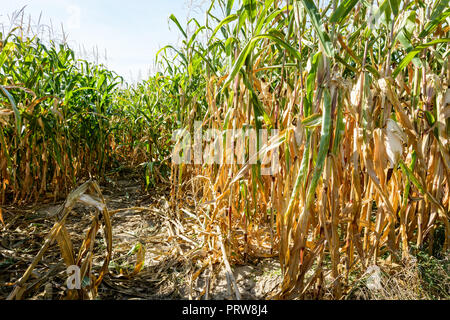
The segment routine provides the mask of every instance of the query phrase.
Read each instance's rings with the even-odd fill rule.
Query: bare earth
[[[101,189],[109,211],[119,210],[112,217],[113,245],[113,254],[108,273],[99,286],[97,299],[231,299],[235,298],[225,276],[225,270],[222,264],[209,265],[192,281],[194,273],[201,268],[201,260],[190,259],[186,254],[190,239],[186,237],[186,245],[177,237],[174,228],[183,228],[167,217],[169,188],[163,185],[144,193],[139,174],[131,172],[122,172],[101,185]],[[21,277],[45,241],[45,237],[55,222],[53,216],[62,202],[55,204],[41,204],[31,207],[18,209],[13,207],[4,207],[3,216],[6,225],[0,227],[0,299],[5,299],[12,290],[15,282]],[[57,243],[53,243],[28,280],[24,299],[63,299],[66,291],[67,273]],[[281,280],[280,266],[276,258],[260,259],[256,264],[231,267],[242,299],[264,299],[276,289]],[[91,208],[78,204],[73,210],[66,223],[75,251],[79,248],[91,223],[92,215]],[[140,243],[145,251],[144,266],[137,274],[132,274],[137,259],[136,246]],[[102,246],[102,238],[99,232],[97,237],[94,261],[94,269],[103,263]]]

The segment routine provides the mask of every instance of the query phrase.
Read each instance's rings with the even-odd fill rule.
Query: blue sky
[[[168,17],[173,13],[184,26],[187,17],[196,17],[200,21],[204,21],[204,11],[208,1],[199,0],[48,0],[0,0],[0,30],[7,32],[13,12],[20,9],[26,5],[24,19],[27,23],[31,15],[32,25],[36,25],[42,11],[41,25],[45,24],[50,25],[50,20],[54,30],[60,33],[62,22],[70,45],[76,52],[87,52],[86,57],[92,59],[93,48],[98,48],[99,61],[106,64],[109,68],[117,72],[128,80],[138,80],[140,74],[144,79],[152,68],[156,53],[162,47],[168,44],[176,45],[180,40],[180,35],[176,26],[171,22],[169,27]],[[190,4],[194,3],[194,8]]]

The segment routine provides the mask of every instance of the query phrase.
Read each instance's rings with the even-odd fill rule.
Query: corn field
[[[13,32],[1,39],[1,52],[0,65],[2,72],[1,78],[2,104],[0,119],[1,158],[0,163],[1,181],[0,204],[36,201],[41,197],[51,197],[55,199],[66,194],[76,183],[78,177],[100,175],[120,161],[129,163],[160,164],[158,160],[169,155],[163,148],[170,139],[171,116],[162,112],[166,98],[156,100],[166,81],[164,77],[158,77],[132,88],[119,87],[123,82],[122,78],[101,66],[82,60],[75,60],[74,53],[66,44],[57,45],[53,43],[48,47],[37,38],[25,39]],[[154,129],[166,125],[167,133],[161,132],[157,142]]]
[[[449,211],[450,119],[450,12],[448,0],[403,1],[397,0],[339,0],[323,1],[301,0],[211,0],[203,23],[192,18],[185,28],[173,14],[169,21],[178,28],[182,41],[179,47],[168,45],[160,50],[156,58],[161,70],[147,80],[133,86],[125,84],[121,77],[101,66],[77,59],[68,45],[44,44],[37,38],[23,38],[18,30],[0,37],[0,104],[0,204],[20,204],[64,196],[84,177],[100,177],[119,165],[144,166],[146,188],[159,183],[170,183],[170,206],[172,217],[183,221],[187,215],[195,217],[198,239],[208,253],[200,273],[212,262],[223,259],[232,264],[243,264],[254,258],[279,257],[283,280],[273,299],[305,298],[315,289],[317,299],[328,290],[336,300],[346,293],[350,274],[356,270],[364,272],[370,265],[403,261],[424,245],[448,252],[450,237]],[[194,136],[210,129],[244,134],[251,129],[275,132],[271,148],[258,139],[256,147],[260,158],[276,155],[279,166],[271,175],[260,174],[266,163],[250,163],[252,141],[247,135],[240,155],[223,149],[217,163],[170,163],[170,155],[177,141],[172,134],[178,128]],[[229,136],[219,134],[215,139],[230,146]],[[444,230],[444,239],[434,237],[437,229]],[[214,148],[207,148],[203,159],[215,152]],[[243,164],[236,161],[241,155],[245,160]]]

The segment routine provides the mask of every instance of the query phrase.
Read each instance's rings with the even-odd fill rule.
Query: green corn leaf
[[[446,215],[446,211],[433,195],[429,193],[415,176],[410,168],[400,159],[399,164],[403,172],[407,177],[416,187],[419,191],[421,193],[425,196],[438,207],[438,209]]]
[[[409,181],[411,181],[421,193],[425,195],[426,193],[425,189],[424,188],[417,178],[415,177],[413,173],[405,164],[401,159],[399,163],[399,164],[402,170],[407,177]]]
[[[398,15],[399,11],[399,7],[400,5],[399,0],[389,0],[389,5],[391,10],[394,15],[395,18]]]
[[[231,11],[233,7],[234,3],[235,0],[228,0],[227,3],[226,9],[227,15],[230,15]]]
[[[301,121],[303,125],[307,128],[314,128],[321,125],[322,121],[322,115],[317,113],[310,116],[309,116]]]
[[[15,49],[15,45],[13,42],[9,42],[3,47],[1,52],[0,55],[0,70],[1,68],[8,57],[14,50]]]
[[[14,112],[15,116],[16,125],[16,129],[18,137],[19,138],[21,134],[22,124],[21,116],[20,112],[17,107],[16,103],[12,95],[1,85],[0,86],[0,87],[5,96],[9,99],[10,102]]]
[[[243,7],[247,13],[248,16],[251,22],[253,23],[256,17],[257,11],[257,7],[256,0],[243,0]]]
[[[403,195],[403,199],[402,203],[404,207],[406,207],[409,195],[411,184],[409,179],[408,177],[408,182],[405,188]],[[409,169],[411,173],[415,166],[417,158],[417,155],[415,151],[413,151],[412,156],[411,164],[410,164]]]
[[[262,11],[259,15],[258,13],[258,19],[256,24],[255,33],[253,34],[257,35],[260,34],[263,27],[269,25],[270,20],[269,22],[267,19],[267,13],[272,4],[274,0],[266,0]],[[280,12],[281,12],[281,10],[277,10]]]
[[[319,12],[317,8],[312,0],[302,0],[307,12],[310,17],[312,25],[316,31],[320,41],[324,49],[326,55],[331,58],[334,56],[334,52],[331,41],[328,35],[325,30],[321,21]]]
[[[187,39],[188,37],[186,33],[181,26],[177,18],[172,14],[171,14],[169,18],[171,20],[177,25],[178,29],[182,32],[183,36]]]
[[[268,7],[267,6],[258,20],[258,22],[255,31],[256,34],[259,34],[264,26],[266,26],[270,25],[271,21],[273,20],[279,15],[286,11],[284,8],[284,10],[282,9],[275,10],[272,12],[266,17],[265,16],[267,12]],[[269,0],[271,1],[267,4],[271,4],[273,1],[274,0]]]
[[[323,53],[319,52],[312,57],[311,58],[309,62],[310,69],[306,80],[306,96],[304,108],[304,113],[305,117],[311,116],[310,115],[312,110],[314,93],[316,83],[317,69],[319,62],[320,59],[322,59],[322,54]]]
[[[444,21],[450,16],[450,9],[447,9],[447,10],[443,12],[431,21],[428,22],[425,26],[423,31],[419,34],[419,38],[423,38],[427,36],[431,33]],[[447,7],[448,5],[448,0],[446,1],[442,1],[447,3]],[[437,9],[441,9],[439,5]]]
[[[265,122],[269,124],[269,125],[273,125],[271,119],[264,109],[259,99],[257,94],[254,90],[249,81],[248,77],[246,73],[242,72],[243,77],[243,81],[247,88],[250,90],[251,94],[251,98],[254,110],[255,120],[255,121],[257,132],[262,128],[261,125],[260,117],[262,116],[264,118]],[[258,144],[259,142],[259,135],[258,137]]]
[[[411,61],[415,56],[423,50],[431,46],[441,43],[446,43],[450,42],[450,41],[449,37],[445,39],[437,39],[427,43],[420,45],[416,47],[407,54],[399,64],[392,74],[393,78],[395,78]]]
[[[229,75],[227,79],[224,84],[224,88],[233,80],[243,66],[248,55],[253,49],[256,41],[263,39],[269,39],[273,41],[281,46],[293,55],[298,59],[301,59],[299,52],[283,40],[273,35],[269,34],[259,35],[254,37],[249,41],[241,52],[233,66]]]
[[[359,1],[360,0],[346,0],[342,2],[341,3],[331,16],[330,21],[331,23],[335,23],[341,21],[346,18],[346,17],[353,8]]]
[[[168,48],[174,50],[182,59],[186,67],[189,65],[188,61],[185,55],[180,51],[171,45],[168,45],[162,48],[157,52],[157,56],[164,50]]]
[[[341,140],[345,133],[345,125],[342,108],[342,98],[340,94],[339,96],[340,100],[337,107],[337,115],[335,133],[332,152],[336,155],[339,149]]]
[[[195,40],[197,36],[201,31],[205,29],[205,28],[206,27],[202,26],[196,30],[189,41],[187,45],[187,48],[190,48],[192,44]]]
[[[306,182],[306,177],[308,169],[309,160],[310,154],[309,155],[310,150],[311,134],[310,130],[306,130],[307,133],[306,142],[303,153],[302,160],[297,176],[294,188],[292,191],[288,206],[284,215],[286,221],[290,221],[295,202],[299,195],[301,189],[300,187],[304,186]]]
[[[238,19],[238,15],[234,14],[227,16],[226,18],[222,20],[219,24],[214,30],[211,36],[210,41],[211,41],[220,29],[224,26]]]
[[[323,103],[324,111],[323,109],[322,127],[321,136],[319,146],[319,150],[317,156],[312,179],[308,187],[305,206],[309,208],[312,202],[318,182],[322,174],[323,168],[328,151],[329,147],[331,131],[332,124],[331,119],[331,97],[328,88],[325,88],[323,95],[324,99]]]
[[[434,20],[440,16],[443,12],[448,10],[449,6],[449,0],[439,0],[433,11],[431,15],[430,20]]]

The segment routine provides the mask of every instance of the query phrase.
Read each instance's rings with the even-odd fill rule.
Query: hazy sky
[[[51,0],[0,0],[0,22],[5,32],[7,33],[12,13],[26,5],[24,19],[28,26],[28,17],[31,16],[32,25],[36,25],[42,11],[41,25],[50,25],[50,20],[54,29],[61,33],[61,23],[63,23],[65,32],[68,36],[69,43],[75,51],[80,51],[81,46],[90,53],[98,46],[99,60],[128,80],[136,80],[141,72],[142,77],[146,77],[153,64],[156,53],[162,47],[170,43],[176,45],[180,38],[180,34],[174,23],[170,22],[170,29],[168,17],[173,13],[184,26],[188,15],[204,21],[204,10],[206,2],[201,0]],[[203,9],[192,9],[191,2],[203,5]],[[105,49],[107,59],[105,64]]]

